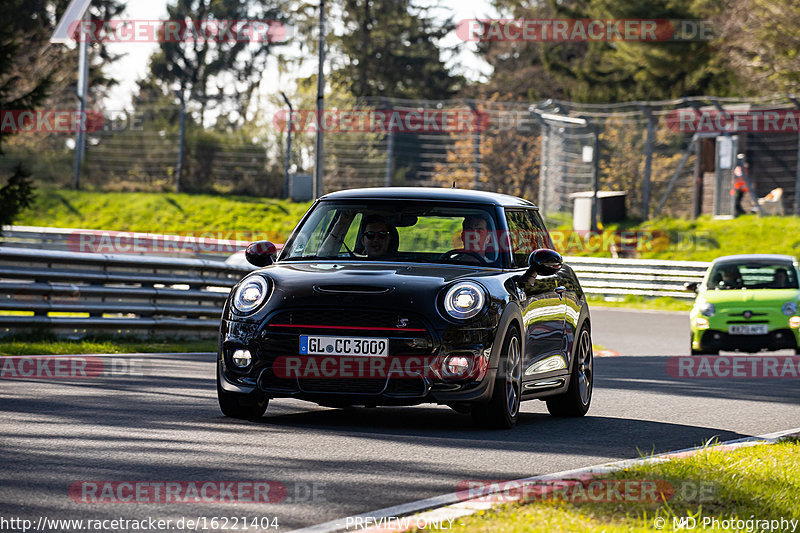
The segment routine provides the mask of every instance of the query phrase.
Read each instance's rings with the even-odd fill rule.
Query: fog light
[[[443,365],[443,372],[446,377],[462,377],[468,375],[472,366],[472,359],[469,357],[461,355],[451,355],[446,358]]]
[[[240,368],[244,368],[250,365],[252,360],[251,354],[249,350],[238,349],[232,353],[232,361],[234,365]]]
[[[794,316],[789,319],[789,327],[793,329],[797,329],[800,328],[800,316]]]
[[[699,329],[708,329],[709,327],[709,320],[703,317],[697,317],[695,320],[695,324],[698,330]]]

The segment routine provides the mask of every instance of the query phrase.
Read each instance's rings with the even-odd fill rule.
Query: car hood
[[[706,302],[714,304],[723,304],[735,306],[737,304],[768,304],[775,303],[780,304],[790,301],[796,301],[800,292],[796,289],[752,289],[748,290],[712,290],[704,292],[704,298]]]
[[[426,310],[434,308],[443,287],[459,279],[484,280],[488,291],[496,283],[493,279],[501,270],[455,265],[438,265],[372,262],[288,262],[284,261],[255,271],[271,279],[274,287],[266,311],[277,307],[332,308],[355,307],[366,309]],[[258,320],[260,312],[251,319]]]

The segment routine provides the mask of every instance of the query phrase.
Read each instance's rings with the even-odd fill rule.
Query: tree
[[[462,134],[453,134],[453,146],[447,152],[445,162],[436,165],[434,181],[444,186],[450,186],[454,182],[458,188],[473,189],[475,179],[475,135],[479,135],[479,180],[480,188],[535,200],[539,187],[539,174],[541,150],[541,138],[538,132],[531,131],[530,127],[519,124],[517,120],[505,121],[501,119],[504,114],[511,119],[519,116],[513,105],[506,109],[500,104],[501,98],[499,93],[494,93],[486,103],[476,107],[478,111],[490,113],[493,119],[488,129],[466,136]],[[511,99],[509,95],[503,95],[503,101]],[[514,127],[506,127],[510,123]]]
[[[413,99],[446,99],[451,97],[464,85],[464,78],[451,74],[445,65],[439,41],[456,27],[449,20],[442,24],[428,15],[429,8],[415,6],[411,0],[340,0],[343,14],[344,34],[333,39],[333,45],[339,53],[342,64],[333,70],[332,77],[339,83],[347,87],[355,97],[372,97],[377,96]]]
[[[30,179],[30,174],[25,171],[22,165],[17,165],[12,175],[8,180],[7,184],[0,189],[0,235],[2,235],[2,226],[11,224],[14,220],[19,212],[26,208],[30,207],[34,199],[34,190]]]
[[[223,115],[231,125],[240,124],[245,121],[251,99],[262,78],[262,74],[267,68],[267,60],[274,44],[265,40],[251,43],[244,40],[224,39],[213,40],[201,38],[176,42],[164,38],[157,52],[151,57],[150,70],[156,84],[165,95],[170,95],[176,90],[184,92],[188,100],[197,104],[201,123],[205,120],[205,110],[216,105],[221,112],[225,106],[231,107],[230,112]],[[260,21],[277,19],[278,11],[268,0],[231,0],[224,2],[213,0],[177,0],[168,6],[168,19],[191,22],[214,20],[219,21]]]
[[[702,5],[711,11],[711,17],[719,31],[717,42],[721,57],[725,58],[735,74],[732,84],[731,92],[736,95],[745,93],[766,94],[773,92],[796,93],[800,91],[800,70],[797,65],[800,53],[800,11],[795,0],[729,0],[721,2],[707,0]]]

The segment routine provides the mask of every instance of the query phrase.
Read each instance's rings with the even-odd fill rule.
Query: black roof
[[[533,203],[527,200],[512,196],[497,193],[460,189],[424,187],[382,187],[376,188],[346,189],[321,196],[320,200],[383,199],[431,200],[449,202],[461,202],[486,204],[509,207],[535,207]]]

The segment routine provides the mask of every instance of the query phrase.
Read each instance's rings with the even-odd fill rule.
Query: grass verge
[[[796,438],[775,444],[747,447],[728,452],[707,450],[690,457],[657,464],[644,464],[614,473],[602,479],[629,481],[657,482],[659,487],[670,487],[675,490],[666,501],[653,501],[649,498],[635,497],[610,502],[586,501],[594,498],[581,497],[582,491],[567,491],[568,498],[507,505],[455,520],[454,532],[541,532],[564,531],[613,532],[648,531],[674,531],[679,529],[681,518],[692,517],[696,522],[696,530],[735,531],[747,530],[748,520],[778,520],[800,520],[800,444]],[[725,520],[742,521],[737,528],[736,522],[727,522],[734,527],[725,528]],[[754,527],[749,531],[761,531],[765,528]],[[774,531],[793,530],[791,526]]]
[[[126,193],[39,189],[34,206],[20,214],[15,223],[24,225],[178,234],[194,233],[223,238],[237,238],[236,234],[225,236],[226,232],[237,233],[241,241],[262,238],[278,242],[284,241],[310,204],[265,198],[234,196],[163,193]],[[762,217],[747,215],[729,220],[716,220],[707,215],[694,220],[662,218],[642,223],[630,221],[606,227],[601,234],[583,236],[571,231],[567,220],[551,221],[550,228],[558,251],[565,255],[611,257],[610,244],[618,232],[625,231],[632,236],[637,258],[709,261],[719,256],[742,253],[776,253],[800,256],[800,219],[796,217]]]
[[[160,353],[217,352],[217,340],[156,339],[96,337],[88,337],[83,339],[73,340],[61,339],[45,335],[29,335],[0,338],[0,356],[25,355],[60,355],[83,354]]]

